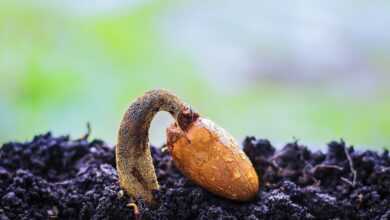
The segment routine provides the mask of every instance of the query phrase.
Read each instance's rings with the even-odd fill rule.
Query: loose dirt
[[[142,199],[132,200],[120,190],[115,166],[114,149],[99,140],[88,141],[84,139],[72,140],[68,136],[54,137],[49,133],[35,137],[31,142],[21,143],[6,143],[0,149],[0,219],[175,219],[291,219],[390,219],[390,161],[389,152],[358,151],[341,141],[333,141],[329,143],[327,153],[313,152],[297,142],[289,143],[282,149],[277,151],[268,140],[247,137],[243,144],[244,150],[251,160],[261,178],[261,188],[255,200],[245,203],[234,202],[220,198],[195,185],[181,174],[175,167],[167,151],[152,147],[152,154],[161,188],[155,194],[158,204],[153,207],[146,205]],[[138,205],[139,214],[134,215],[134,207],[131,203]]]

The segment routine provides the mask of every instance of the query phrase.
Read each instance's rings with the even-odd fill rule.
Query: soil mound
[[[84,139],[72,140],[68,136],[54,137],[49,133],[35,137],[31,142],[21,143],[6,143],[0,149],[0,219],[136,219],[246,219],[250,220],[263,219],[390,219],[390,159],[388,150],[381,153],[370,151],[355,151],[353,147],[347,147],[343,141],[335,141],[328,143],[328,153],[314,152],[296,142],[289,143],[279,152],[266,140],[247,137],[243,143],[244,151],[250,158],[261,178],[261,189],[254,201],[243,203],[232,202],[213,195],[189,181],[175,167],[168,153],[152,146],[152,155],[161,189],[155,193],[158,203],[155,207],[148,206],[140,199],[133,201],[120,191],[115,165],[114,149],[99,140],[88,141]],[[134,216],[134,210],[127,205],[135,201],[141,214]]]

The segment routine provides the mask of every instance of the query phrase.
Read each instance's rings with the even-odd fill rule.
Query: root
[[[132,202],[128,204],[127,203],[127,207],[128,207],[133,209],[133,213],[134,219],[139,220],[141,219],[141,217],[139,209],[137,205],[133,202]]]
[[[345,154],[349,162],[349,166],[352,174],[353,176],[352,182],[348,180],[352,186],[353,187],[355,187],[356,183],[357,176],[357,172],[354,167],[353,161],[348,151],[347,147],[344,148]]]
[[[77,141],[84,140],[88,140],[88,138],[89,138],[92,131],[90,122],[87,122],[86,125],[87,129],[87,133],[86,133],[81,137],[78,139],[77,140]]]

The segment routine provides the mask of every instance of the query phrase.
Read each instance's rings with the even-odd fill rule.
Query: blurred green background
[[[0,143],[13,140],[27,140],[42,132],[52,131],[56,134],[71,134],[75,139],[86,132],[86,122],[92,123],[92,136],[114,144],[118,126],[123,113],[132,100],[146,91],[155,88],[166,88],[176,93],[204,115],[228,130],[241,142],[246,135],[268,138],[277,145],[296,139],[313,147],[322,147],[330,140],[344,138],[348,143],[365,148],[381,148],[390,146],[390,77],[390,33],[388,29],[390,4],[386,2],[368,5],[363,1],[340,3],[336,1],[302,2],[287,3],[283,1],[267,2],[255,1],[246,3],[219,1],[208,2],[186,1],[7,1],[0,2]],[[171,120],[167,114],[159,114],[153,123],[151,134],[152,144],[161,145],[165,138],[165,128]]]

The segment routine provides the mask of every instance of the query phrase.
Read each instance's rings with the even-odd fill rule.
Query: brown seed
[[[196,183],[210,191],[220,196],[231,199],[241,201],[246,201],[252,199],[258,191],[259,187],[259,182],[257,174],[250,161],[241,150],[238,145],[234,140],[232,136],[209,120],[199,117],[187,129],[187,131],[183,131],[177,123],[172,124],[167,130],[167,144],[176,165],[185,175]]]

